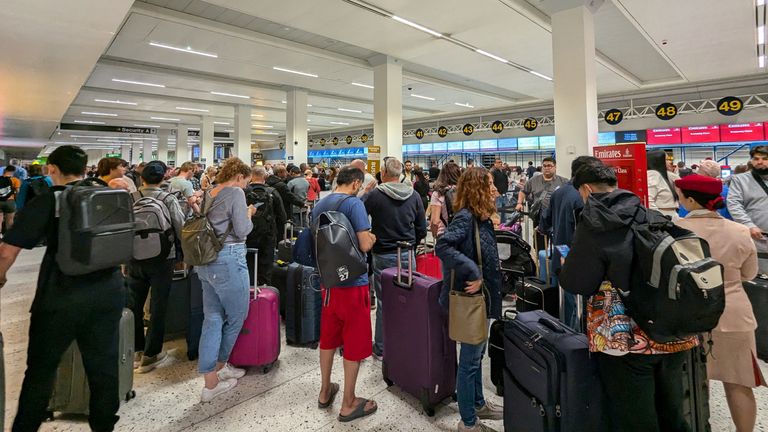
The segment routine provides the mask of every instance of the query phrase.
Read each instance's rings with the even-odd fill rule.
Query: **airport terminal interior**
[[[336,172],[361,160],[369,174],[378,174],[392,157],[424,171],[453,162],[460,167],[502,168],[510,175],[506,203],[517,202],[517,182],[533,178],[555,158],[557,175],[571,179],[571,164],[578,156],[593,156],[615,169],[619,187],[646,195],[646,152],[663,151],[670,172],[692,174],[707,161],[724,182],[751,169],[768,144],[768,72],[766,65],[768,4],[763,0],[24,0],[0,0],[0,160],[6,177],[42,168],[42,176],[59,148],[80,147],[87,155],[87,170],[95,176],[105,160],[115,160],[131,173],[155,160],[164,162],[169,174],[189,161],[202,172],[234,158],[270,174],[285,166],[329,182],[314,200],[328,198]],[[342,392],[329,409],[317,408],[321,377],[317,338],[313,347],[288,345],[286,320],[281,321],[279,356],[270,371],[251,363],[235,388],[206,403],[200,402],[204,380],[186,342],[193,320],[185,315],[179,332],[165,335],[164,357],[147,373],[134,372],[131,399],[120,403],[116,431],[448,431],[465,430],[455,394],[425,409],[424,402],[396,382],[391,387],[382,377],[383,360],[374,355],[361,360],[355,395],[376,401],[377,413],[349,422],[339,422]],[[46,244],[20,252],[0,293],[0,329],[4,346],[4,429],[10,431],[17,413],[30,340],[30,313]],[[709,380],[708,394],[695,394],[693,431],[737,431],[721,381]],[[503,407],[503,417],[481,420],[490,430],[527,430],[511,424],[532,410],[517,410],[497,394],[488,354],[482,359],[482,384],[488,407]],[[752,301],[758,326],[755,374],[768,374],[768,276],[761,310]],[[89,431],[88,414],[50,407],[52,417],[39,426],[42,431]],[[768,431],[768,386],[754,387],[757,411],[753,431]],[[520,213],[519,233],[537,264],[537,238],[527,213]],[[345,359],[335,354],[332,381],[343,384]],[[195,266],[182,270],[183,289],[194,290]],[[520,309],[520,297],[513,292],[503,298],[503,310]],[[536,431],[588,431],[564,427],[558,419]],[[12,233],[10,212],[0,203],[5,219],[3,235]],[[5,250],[0,245],[0,276],[4,275]],[[429,232],[425,242],[434,248],[437,232]],[[432,190],[420,207],[432,209]],[[414,371],[428,360],[414,355]],[[768,269],[764,250],[759,271]],[[370,313],[373,333],[378,311]],[[0,179],[0,201],[7,199]]]

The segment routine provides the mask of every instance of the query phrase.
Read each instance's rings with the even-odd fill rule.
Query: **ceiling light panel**
[[[310,73],[284,68],[276,66],[274,66],[273,69],[274,70],[280,71],[293,74],[309,77],[316,78],[318,78],[318,75]]]
[[[97,116],[101,116],[116,117],[119,115],[111,113],[91,112],[81,112],[81,114],[86,115]]]
[[[98,121],[80,120],[74,120],[74,123],[86,124],[103,125],[106,123],[104,122]]]
[[[180,122],[182,120],[174,118],[158,117],[149,117],[153,120],[166,121]]]
[[[372,85],[364,84],[362,83],[352,82],[351,85],[361,87],[370,89],[374,89],[374,86]]]
[[[344,108],[337,108],[338,111],[340,111],[353,113],[357,113],[359,114],[363,112],[360,110]]]
[[[203,109],[187,107],[174,107],[178,110],[181,110],[199,112],[204,112],[206,113],[211,112],[207,109]]]
[[[245,99],[250,99],[251,97],[246,95],[242,95],[229,93],[223,92],[211,91],[210,93],[214,95],[224,96],[229,97]]]
[[[350,123],[344,122],[331,121],[330,124],[339,125],[346,125],[344,126],[350,125]]]
[[[275,127],[271,125],[269,125],[253,124],[252,126],[253,128],[264,129],[272,129]]]
[[[540,73],[532,70],[529,70],[529,73],[549,81],[552,81],[553,79],[553,78]]]
[[[475,49],[475,52],[503,63],[509,63],[509,61],[508,60],[501,57],[485,51],[480,49]]]
[[[149,45],[155,47],[167,49],[186,53],[191,54],[214,58],[218,58],[218,54],[214,53],[206,52],[195,50],[190,47],[176,47],[171,45],[160,43],[154,42],[150,42]]]
[[[117,100],[96,99],[94,99],[95,102],[106,103],[114,104],[129,105],[134,106],[138,105],[137,103]]]
[[[410,94],[411,97],[427,100],[431,101],[435,101],[436,99],[431,97],[415,94]]]
[[[400,17],[392,15],[392,19],[396,21],[434,36],[440,38],[444,37],[444,35],[438,32],[421,25]]]
[[[152,87],[165,88],[166,86],[162,84],[151,83],[147,82],[128,80],[113,78],[112,81],[115,82],[130,84],[137,85],[148,86]]]
[[[469,104],[470,103],[464,103],[454,102],[454,106],[455,105],[468,108],[474,108],[474,106]]]

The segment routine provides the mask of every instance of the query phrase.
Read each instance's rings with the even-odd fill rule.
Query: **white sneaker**
[[[234,388],[237,384],[237,379],[220,380],[215,388],[211,389],[204,387],[202,391],[201,402],[206,403],[211,401],[218,396]]]
[[[246,373],[246,369],[237,368],[228,363],[227,362],[222,369],[217,372],[217,374],[220,380],[239,379],[243,377]]]
[[[478,421],[474,426],[470,427],[464,425],[463,421],[460,420],[457,427],[458,432],[470,431],[477,432],[497,432],[496,430],[489,427]]]

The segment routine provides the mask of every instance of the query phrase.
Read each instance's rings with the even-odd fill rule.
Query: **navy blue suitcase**
[[[603,430],[601,416],[602,389],[594,360],[589,354],[586,336],[575,332],[544,311],[520,312],[515,318],[504,322],[504,425],[507,432],[593,432]]]
[[[187,350],[187,356],[189,360],[196,360],[198,357],[198,352],[204,318],[202,294],[202,285],[197,273],[196,269],[192,269],[189,275],[190,297],[190,308],[188,329],[186,334]]]
[[[291,262],[287,267],[286,292],[285,308],[286,312],[286,339],[289,345],[307,346],[316,349],[320,336],[321,296],[319,284],[320,280],[314,268]]]

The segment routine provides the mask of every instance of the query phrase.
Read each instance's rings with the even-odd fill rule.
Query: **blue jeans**
[[[496,208],[499,213],[501,223],[506,223],[506,207],[508,203],[507,200],[506,194],[503,194],[496,198],[495,203]]]
[[[244,244],[225,244],[224,248],[220,251],[216,260],[209,264],[197,267],[198,275],[202,284],[203,298],[204,319],[199,348],[199,358],[198,371],[203,374],[215,371],[216,363],[227,361],[248,313],[250,292],[248,269],[246,263],[246,249]]]
[[[381,275],[384,269],[393,268],[397,266],[397,253],[388,253],[386,254],[372,254],[373,280],[373,285],[376,297],[377,304],[374,343],[373,352],[377,355],[382,356],[384,351],[383,328],[382,296]],[[409,270],[409,252],[402,252],[401,258],[403,269]]]
[[[483,394],[482,367],[482,360],[487,341],[477,345],[460,343],[460,351],[457,378],[457,396],[460,415],[462,421],[466,426],[471,427],[475,425],[477,421],[476,410],[485,406],[485,400]]]

